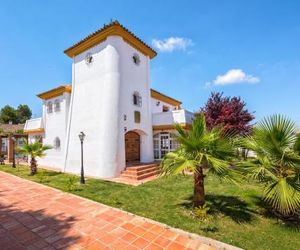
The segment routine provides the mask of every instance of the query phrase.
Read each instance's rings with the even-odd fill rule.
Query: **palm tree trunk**
[[[205,203],[205,195],[204,182],[204,178],[203,169],[200,165],[197,170],[198,171],[194,173],[194,195],[193,199],[194,207],[196,207],[203,206]]]
[[[31,175],[35,175],[37,171],[37,163],[35,158],[33,157],[32,156],[30,163],[31,171]]]

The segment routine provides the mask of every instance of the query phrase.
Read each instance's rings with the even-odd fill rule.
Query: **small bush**
[[[77,177],[75,176],[71,176],[68,178],[67,185],[67,190],[70,191],[74,190],[77,186]]]
[[[201,219],[207,219],[208,217],[208,213],[210,209],[206,204],[205,205],[194,208],[194,212],[195,216]]]

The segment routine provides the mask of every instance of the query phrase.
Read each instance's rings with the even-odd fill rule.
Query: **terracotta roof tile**
[[[24,129],[25,124],[0,124],[0,132],[4,134],[12,133],[16,133],[16,131],[19,131]]]
[[[64,51],[64,53],[70,56],[69,52],[78,46],[84,43],[90,39],[101,33],[114,26],[118,26],[119,27],[129,34],[135,39],[139,42],[144,46],[146,47],[152,52],[150,57],[152,58],[153,57],[157,54],[155,50],[154,50],[147,44],[133,33],[126,28],[117,21],[113,21],[108,24],[104,24],[104,26],[96,31],[87,36],[83,39],[73,45]]]

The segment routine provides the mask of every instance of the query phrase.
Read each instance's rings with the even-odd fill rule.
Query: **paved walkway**
[[[212,250],[215,249],[201,242],[197,239],[191,239],[185,234],[172,229],[168,229],[159,224],[125,212],[69,194],[32,182],[4,173],[0,171],[0,249],[4,250],[9,249],[13,250],[24,249],[116,249],[190,249]]]

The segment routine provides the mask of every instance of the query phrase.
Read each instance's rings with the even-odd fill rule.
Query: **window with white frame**
[[[17,147],[21,147],[24,146],[25,142],[25,138],[17,138],[16,143]]]
[[[49,113],[53,113],[53,104],[50,100],[47,104],[47,111],[48,115]]]
[[[2,138],[1,142],[2,140],[1,151],[3,152],[7,152],[8,143],[8,139],[6,138]]]
[[[142,98],[140,94],[138,93],[140,92],[134,92],[133,97],[133,104],[140,107],[142,106]]]
[[[59,112],[61,108],[60,105],[60,100],[58,99],[56,99],[54,103],[54,106],[55,112]]]
[[[154,158],[157,159],[161,159],[168,153],[175,150],[179,147],[179,143],[176,141],[175,136],[173,133],[167,132],[161,132],[156,134],[155,134],[153,138],[154,152]]]
[[[155,134],[153,138],[154,155],[154,159],[160,159],[160,134]]]

